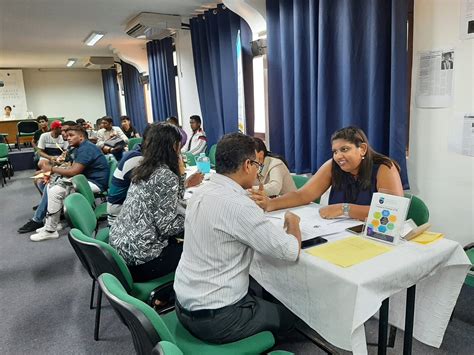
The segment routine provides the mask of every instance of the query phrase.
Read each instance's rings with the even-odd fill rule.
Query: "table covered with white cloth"
[[[383,300],[390,296],[389,323],[401,329],[404,329],[406,293],[407,288],[416,284],[416,295],[413,336],[423,343],[436,347],[440,346],[451,314],[470,265],[469,260],[459,243],[445,238],[424,246],[413,242],[402,242],[390,251],[374,258],[347,268],[340,267],[302,251],[298,261],[294,263],[287,262],[263,256],[256,252],[250,271],[252,277],[296,315],[329,342],[338,347],[359,354],[367,353],[364,323],[377,313]],[[326,237],[329,242],[347,237],[351,234],[347,232],[340,232]],[[308,224],[308,215],[317,210],[314,204],[304,207],[305,213],[302,222]]]

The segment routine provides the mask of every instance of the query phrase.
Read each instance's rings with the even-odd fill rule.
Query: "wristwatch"
[[[347,217],[349,217],[350,207],[350,205],[346,203],[345,202],[342,206],[343,215]]]

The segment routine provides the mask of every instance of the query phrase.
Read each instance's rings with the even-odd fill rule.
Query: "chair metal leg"
[[[90,309],[94,309],[94,297],[96,281],[95,279],[92,279],[93,282],[92,283],[91,291],[90,304]]]
[[[416,288],[416,284],[407,289],[406,310],[405,325],[403,355],[411,355],[412,351],[413,332],[414,320],[415,300]]]
[[[395,347],[395,343],[397,331],[397,328],[394,326],[390,326],[389,331],[388,347],[390,348],[394,348]]]
[[[95,323],[94,336],[94,340],[97,341],[99,340],[99,331],[100,321],[101,305],[102,295],[102,291],[100,287],[98,287],[97,297],[96,312]]]
[[[389,297],[382,302],[379,313],[379,323],[378,346],[378,355],[386,355],[387,351],[387,335],[388,325],[389,303]]]

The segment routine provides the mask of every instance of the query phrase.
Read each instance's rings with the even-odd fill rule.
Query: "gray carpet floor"
[[[127,328],[122,324],[106,301],[103,308],[100,332],[100,341],[93,341],[94,311],[89,309],[89,300],[91,281],[78,260],[66,237],[67,231],[62,231],[59,239],[36,243],[31,242],[28,234],[19,234],[15,231],[33,216],[32,206],[37,204],[40,196],[34,187],[31,180],[32,170],[17,173],[5,187],[0,190],[0,354],[134,354],[131,336]],[[432,348],[414,340],[413,354],[474,354],[474,289],[464,286],[458,300],[453,319],[449,325],[440,349]],[[297,354],[324,354],[319,348],[295,331],[287,338],[278,344],[277,348],[291,351]],[[366,323],[368,342],[377,342],[377,321],[371,320]],[[388,349],[388,354],[402,354],[403,332],[398,331],[395,349]],[[369,346],[369,354],[375,354],[378,349]],[[348,354],[340,349],[337,353]]]

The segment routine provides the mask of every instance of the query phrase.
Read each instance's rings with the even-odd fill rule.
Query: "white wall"
[[[189,124],[189,117],[192,115],[199,115],[203,120],[203,127],[205,130],[205,118],[202,117],[198,94],[194,66],[190,31],[186,30],[180,30],[177,34],[175,44],[176,42],[176,47],[178,66],[179,93],[176,95],[180,95],[181,109],[180,108],[181,115],[180,119],[184,130],[185,130],[189,138],[192,133]]]
[[[447,237],[458,241],[463,245],[474,241],[474,181],[474,158],[456,154],[448,151],[448,141],[455,112],[474,112],[474,40],[463,41],[459,39],[460,0],[415,0],[414,19],[414,55],[410,136],[410,155],[408,161],[408,171],[412,191],[423,199],[429,207],[433,226],[432,230],[445,233]],[[448,48],[455,47],[454,99],[452,107],[440,109],[422,109],[414,107],[418,68],[417,52],[426,50]]]
[[[33,112],[35,116],[43,114],[49,117],[63,117],[74,120],[80,117],[95,122],[96,119],[105,115],[105,105],[101,75],[101,71],[95,70],[53,70],[24,69],[23,73],[28,110]]]

